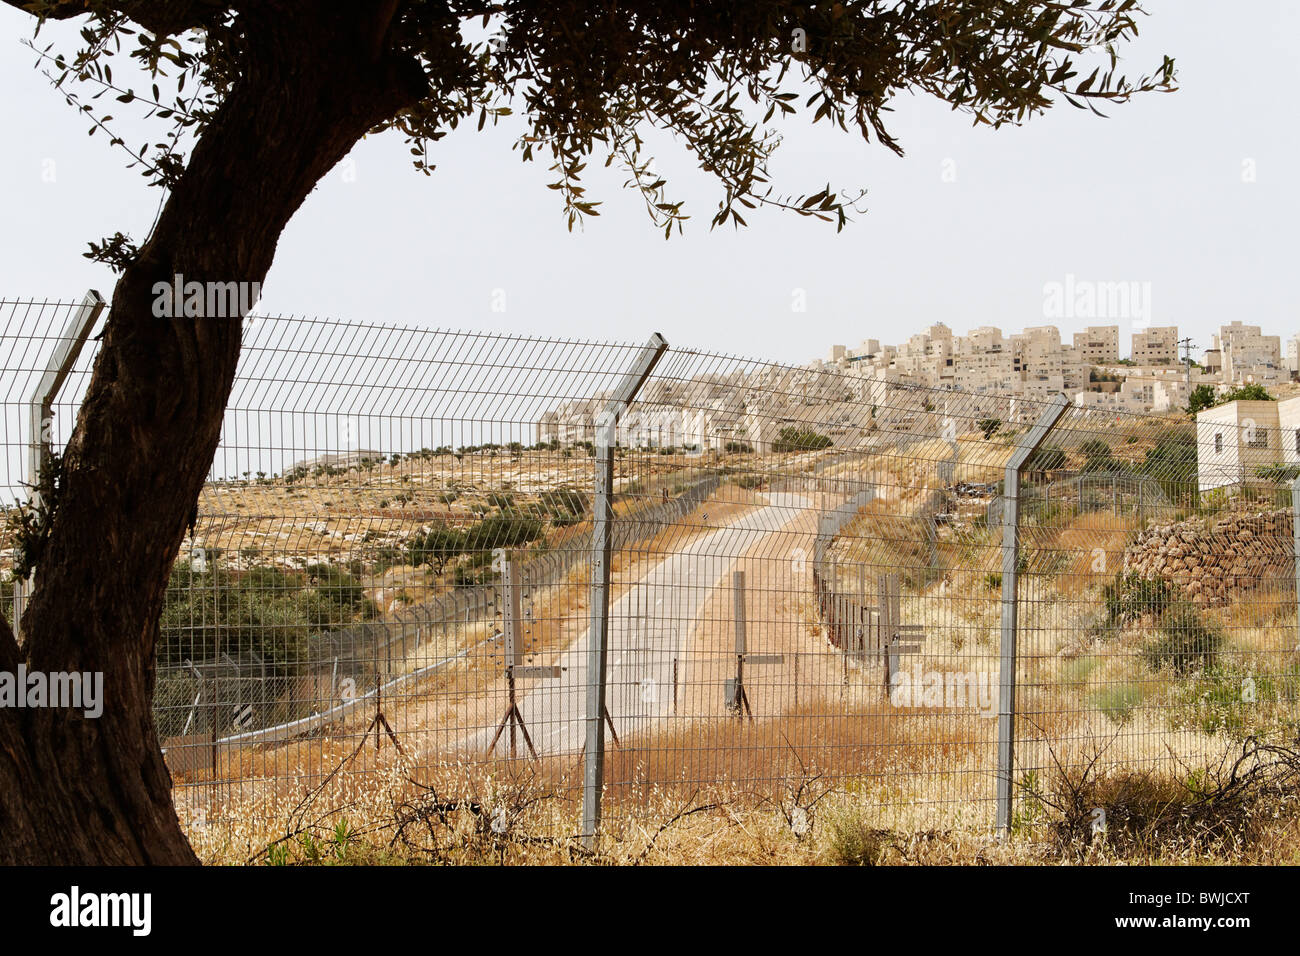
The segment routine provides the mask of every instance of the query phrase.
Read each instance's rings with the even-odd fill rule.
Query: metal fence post
[[[1293,552],[1294,558],[1293,565],[1297,605],[1297,632],[1300,636],[1300,475],[1292,483],[1291,490],[1293,521]],[[1296,643],[1300,644],[1300,637]]]
[[[27,479],[33,505],[39,505],[41,473],[46,457],[53,449],[53,406],[93,327],[107,304],[98,291],[91,289],[57,338],[46,368],[29,401],[29,430]],[[12,621],[15,635],[21,641],[21,619],[34,584],[34,579],[14,580]]]
[[[1059,394],[1044,411],[1032,428],[1022,435],[1006,467],[1002,509],[1003,524],[998,726],[996,812],[998,831],[1005,836],[1010,834],[1012,807],[1012,780],[1014,760],[1015,705],[1018,619],[1017,596],[1019,553],[1018,529],[1021,473],[1027,461],[1059,420],[1069,405],[1069,399]]]
[[[588,647],[582,838],[585,849],[594,850],[598,842],[604,775],[607,661],[613,512],[612,505],[613,466],[618,421],[650,375],[667,348],[667,341],[656,332],[638,354],[631,368],[617,386],[611,401],[595,420],[595,466],[589,643]]]

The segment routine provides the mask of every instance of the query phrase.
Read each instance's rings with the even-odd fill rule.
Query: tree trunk
[[[349,5],[313,5],[306,15],[274,10],[274,21],[249,26],[240,74],[195,148],[148,241],[115,286],[108,326],[65,458],[66,471],[24,620],[22,646],[0,619],[0,670],[103,672],[104,710],[97,720],[66,709],[0,709],[0,863],[180,864],[197,862],[174,813],[169,775],[159,749],[151,713],[158,621],[169,573],[214,456],[239,354],[243,318],[156,318],[153,284],[172,280],[259,283],[266,277],[280,232],[316,183],[371,129],[428,93],[427,81],[416,63],[384,53],[374,25],[340,22],[359,13]]]

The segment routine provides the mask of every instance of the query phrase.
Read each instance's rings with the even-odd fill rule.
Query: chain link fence
[[[401,828],[439,808],[472,806],[486,824],[556,839],[619,832],[632,820],[703,800],[771,802],[798,828],[828,790],[851,791],[892,828],[1031,828],[1043,812],[1035,796],[1053,773],[1098,765],[1182,773],[1250,736],[1294,740],[1300,671],[1292,484],[1300,467],[1300,432],[1221,415],[1213,422],[1101,412],[1043,400],[910,388],[876,373],[794,367],[656,345],[581,342],[252,316],[218,451],[168,587],[159,636],[154,722],[173,775],[178,813],[196,843],[243,841],[251,851],[296,827],[384,810]],[[93,331],[104,305],[0,302],[8,516],[29,496],[41,444],[64,447],[93,358]],[[6,611],[14,618],[18,544],[10,521],[1,553]],[[57,401],[45,395],[57,365]]]

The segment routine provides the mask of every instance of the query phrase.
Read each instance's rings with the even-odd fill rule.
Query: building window
[[[1297,454],[1300,454],[1300,429],[1295,429],[1295,449]]]
[[[1252,448],[1268,448],[1267,428],[1256,428],[1247,432],[1248,446]]]
[[[1216,433],[1214,437],[1214,450],[1216,454],[1221,454],[1223,450],[1223,437],[1222,433]]]

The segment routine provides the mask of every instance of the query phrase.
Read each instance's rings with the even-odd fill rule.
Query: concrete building
[[[1176,365],[1178,361],[1178,328],[1172,327],[1154,327],[1134,332],[1131,337],[1131,361],[1138,366]]]
[[[1289,461],[1300,461],[1296,430],[1300,425],[1300,398],[1285,402],[1263,401],[1233,401],[1197,414],[1197,436],[1198,487],[1201,492],[1246,483],[1256,479],[1261,468]],[[1291,441],[1284,443],[1281,429],[1283,405]]]
[[[1290,378],[1282,365],[1280,336],[1263,336],[1260,326],[1247,326],[1238,320],[1220,328],[1220,333],[1213,337],[1212,348],[1218,348],[1221,354],[1222,380],[1225,384],[1238,385],[1253,382],[1266,385],[1279,383]]]
[[[1084,331],[1073,333],[1073,348],[1080,360],[1088,364],[1103,364],[1119,362],[1119,328],[1116,324],[1107,326],[1089,326]]]

